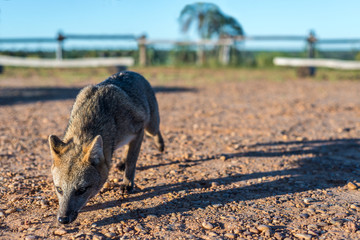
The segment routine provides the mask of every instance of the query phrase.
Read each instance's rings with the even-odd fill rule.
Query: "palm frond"
[[[215,36],[228,35],[232,36],[244,34],[243,30],[241,26],[236,19],[223,13],[217,5],[211,3],[200,2],[191,4],[186,5],[182,10],[179,17],[179,20],[182,32],[186,33],[194,22],[195,24],[196,22],[197,30],[201,38],[211,38]]]

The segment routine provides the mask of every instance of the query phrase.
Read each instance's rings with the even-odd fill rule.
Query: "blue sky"
[[[171,39],[196,38],[195,34],[191,33],[186,36],[181,34],[178,19],[181,9],[186,5],[197,1],[179,0],[0,0],[0,37],[53,37],[60,30],[65,33],[90,34],[133,34],[138,35],[146,33],[149,39]],[[320,38],[360,38],[360,16],[359,12],[360,6],[359,0],[264,0],[215,0],[210,2],[217,4],[225,13],[234,17],[241,23],[247,35],[267,35],[271,34],[288,35],[306,35],[312,28]]]

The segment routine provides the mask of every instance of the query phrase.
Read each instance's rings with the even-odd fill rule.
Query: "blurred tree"
[[[181,26],[182,32],[186,33],[194,22],[198,23],[197,24],[197,30],[199,34],[202,39],[209,39],[213,37],[230,36],[244,35],[244,32],[241,26],[236,19],[223,13],[217,5],[210,3],[204,3],[200,2],[198,3],[190,4],[185,6],[182,10],[180,14],[179,21]]]

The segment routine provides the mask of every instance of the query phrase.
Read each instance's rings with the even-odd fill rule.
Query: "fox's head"
[[[97,194],[105,182],[109,170],[104,157],[102,137],[99,135],[94,138],[90,143],[85,146],[76,145],[71,140],[65,143],[56,136],[52,135],[49,138],[50,149],[53,160],[52,168],[51,169],[56,192],[59,200],[59,210],[57,216],[59,222],[65,224],[73,222],[77,217],[78,213],[91,197]]]

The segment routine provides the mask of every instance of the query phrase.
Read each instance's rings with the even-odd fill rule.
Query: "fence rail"
[[[321,67],[337,69],[350,70],[360,70],[360,62],[358,61],[351,61],[332,59],[308,59],[294,58],[290,58],[276,57],[273,61],[274,65],[281,66],[303,67]]]
[[[25,67],[48,68],[71,68],[94,67],[99,67],[116,66],[120,67],[121,66],[126,66],[126,67],[134,65],[134,59],[130,57],[112,58],[96,58],[74,59],[65,59],[61,60],[53,59],[37,59],[16,57],[0,56],[0,65],[9,66]]]
[[[0,38],[0,42],[1,44],[4,43],[56,43],[56,38]]]
[[[66,34],[65,36],[64,34],[64,39],[79,40],[136,40],[138,37],[132,34],[111,34],[107,35],[99,34]]]

